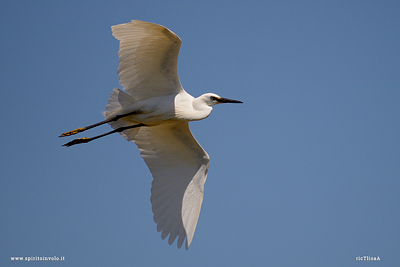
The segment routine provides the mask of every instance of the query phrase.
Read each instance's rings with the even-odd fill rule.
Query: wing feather
[[[169,234],[168,244],[172,244],[178,236],[177,245],[179,249],[182,245],[186,237],[186,250],[190,246],[196,227],[203,199],[204,187],[208,171],[209,157],[208,155],[195,139],[191,133],[187,122],[177,122],[148,127],[142,127],[134,137],[134,142],[137,144],[142,156],[149,168],[153,176],[151,202],[154,215],[154,220],[157,224],[157,230],[162,232],[161,236],[164,240]]]
[[[137,100],[147,99],[147,98],[171,94],[178,93],[182,90],[178,75],[177,67],[178,57],[181,41],[178,36],[168,29],[160,25],[136,20],[133,20],[128,23],[112,26],[113,36],[120,41],[119,58],[119,66],[118,71],[120,83],[125,91],[130,95]]]

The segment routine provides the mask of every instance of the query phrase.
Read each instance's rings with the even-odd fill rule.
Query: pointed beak
[[[218,98],[218,102],[221,103],[244,103],[241,101],[235,100],[224,98],[220,97],[222,98]]]

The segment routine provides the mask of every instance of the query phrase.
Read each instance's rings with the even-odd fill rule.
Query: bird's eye
[[[213,96],[210,96],[210,99],[213,101],[217,101],[217,98]]]

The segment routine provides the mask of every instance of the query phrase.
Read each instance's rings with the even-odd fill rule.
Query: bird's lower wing
[[[196,227],[203,199],[204,185],[207,176],[208,168],[209,156],[199,144],[192,135],[187,122],[177,122],[148,127],[142,127],[134,138],[134,142],[138,145],[141,155],[150,169],[154,179],[152,183],[151,196],[152,209],[154,214],[154,220],[157,224],[157,230],[162,232],[161,236],[164,240],[169,234],[169,244],[172,244],[178,235],[177,247],[180,248],[186,236],[186,250],[190,246]]]

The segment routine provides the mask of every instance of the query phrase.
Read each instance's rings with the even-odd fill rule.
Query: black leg
[[[107,133],[96,136],[89,138],[78,138],[71,141],[63,145],[64,146],[69,147],[73,145],[84,143],[87,143],[94,140],[111,134],[124,131],[125,130],[139,127],[146,126],[145,124],[141,124],[140,122],[140,124],[122,127],[116,129]]]
[[[108,123],[112,121],[116,121],[124,117],[140,113],[140,111],[134,111],[129,113],[121,115],[118,115],[109,119],[107,119],[98,123],[84,127],[75,129],[71,131],[63,133],[58,137],[62,137],[74,135],[78,133],[82,132],[95,127]]]

